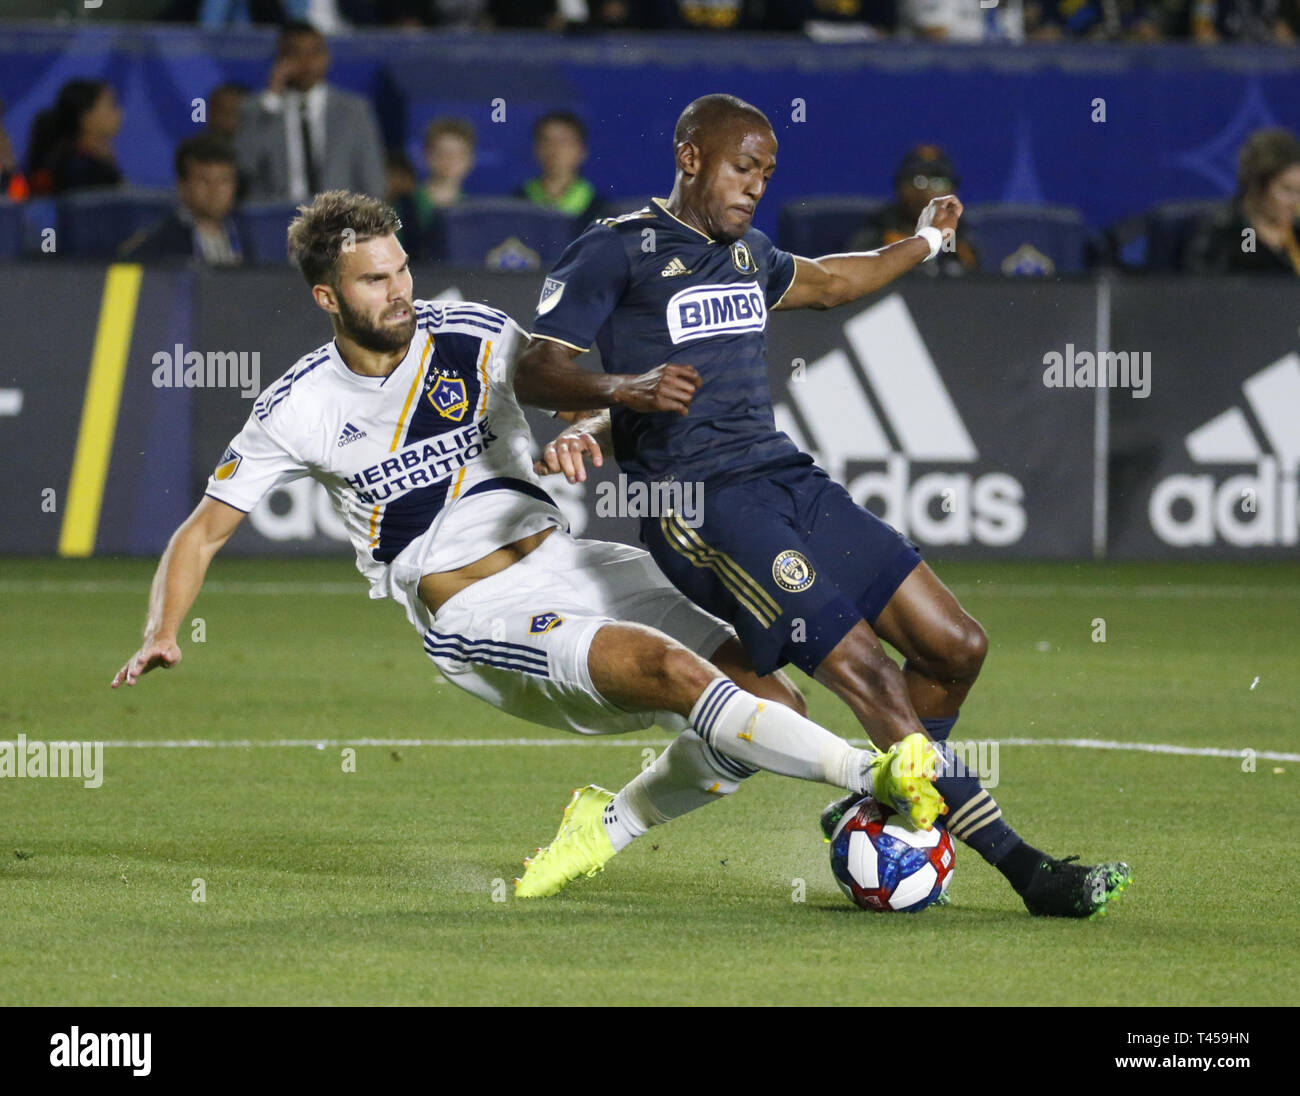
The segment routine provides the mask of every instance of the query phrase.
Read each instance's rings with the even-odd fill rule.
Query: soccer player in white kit
[[[114,688],[182,658],[175,636],[214,555],[246,515],[268,492],[307,475],[322,483],[348,532],[372,598],[393,597],[422,636],[426,653],[450,682],[515,716],[585,734],[619,733],[659,724],[679,733],[662,755],[617,794],[592,786],[575,791],[555,841],[529,862],[515,892],[521,898],[552,894],[579,875],[592,875],[644,830],[726,795],[759,768],[876,795],[927,829],[945,807],[933,784],[935,753],[919,733],[885,753],[858,749],[803,717],[801,697],[786,678],[753,674],[731,629],[678,594],[640,548],[571,538],[562,514],[534,476],[531,434],[513,392],[514,361],[528,338],[507,315],[481,304],[415,300],[407,258],[395,235],[400,223],[387,205],[365,196],[335,190],[318,195],[289,226],[289,246],[320,307],[330,316],[335,338],[302,358],[257,398],[247,422],[218,461],[201,503],[170,539],[153,582],[143,645],[111,681]],[[626,380],[631,404],[660,411],[674,398],[658,370]]]

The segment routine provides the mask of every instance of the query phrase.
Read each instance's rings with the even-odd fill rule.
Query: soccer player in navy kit
[[[599,453],[598,437],[608,429],[619,465],[632,481],[694,481],[704,484],[703,519],[695,528],[674,512],[641,520],[641,538],[669,579],[692,600],[734,626],[759,674],[792,662],[842,697],[877,744],[886,745],[922,729],[938,743],[946,740],[985,657],[986,636],[904,536],[862,508],[775,427],[765,361],[765,329],[769,310],[809,307],[823,309],[861,298],[938,253],[944,239],[954,234],[962,205],[953,195],[934,199],[921,215],[917,235],[874,252],[807,259],[779,250],[750,222],[776,164],[777,141],[762,111],[730,95],[706,95],[687,106],[674,129],[676,176],[672,196],[626,216],[596,221],[570,246],[543,285],[529,345],[521,356],[515,386],[520,401],[561,411],[595,410],[544,451],[545,467],[581,479],[583,453]],[[946,774],[935,780],[949,807],[948,828],[1003,873],[1033,914],[1078,917],[1096,914],[1129,883],[1129,868],[1118,862],[1091,867],[1047,856],[1020,839],[976,777],[964,772],[948,750]],[[595,344],[605,373],[584,372],[572,360]],[[901,671],[883,650],[882,638],[905,657]],[[822,824],[833,824],[846,801],[829,807]]]

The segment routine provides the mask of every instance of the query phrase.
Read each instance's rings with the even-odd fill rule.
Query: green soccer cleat
[[[613,793],[594,784],[575,790],[563,813],[562,823],[552,843],[524,862],[525,870],[523,877],[515,880],[515,895],[520,898],[546,897],[557,893],[571,881],[583,876],[591,877],[602,871],[606,862],[615,855],[615,850],[605,831],[602,818],[605,807],[615,798]]]
[[[1125,862],[1112,862],[1093,866],[1077,865],[1078,856],[1058,860],[1050,857],[1042,860],[1021,897],[1031,915],[1095,919],[1104,916],[1109,902],[1119,897],[1131,883],[1131,870]]]

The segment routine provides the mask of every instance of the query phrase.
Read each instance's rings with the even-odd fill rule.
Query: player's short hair
[[[312,203],[298,207],[298,214],[288,228],[288,248],[290,257],[298,266],[309,285],[326,284],[336,287],[339,261],[346,242],[359,244],[369,239],[395,234],[402,226],[401,220],[390,205],[370,196],[343,190],[332,190],[317,194]]]
[[[1283,128],[1270,128],[1256,131],[1249,136],[1239,152],[1237,176],[1238,194],[1256,193],[1268,187],[1276,176],[1300,162],[1300,140],[1288,130]]]
[[[277,48],[281,50],[289,39],[300,35],[312,35],[324,39],[325,35],[315,26],[309,22],[302,20],[289,20],[282,23],[277,40]]]
[[[773,128],[767,116],[757,107],[733,95],[722,93],[715,93],[699,97],[686,106],[677,120],[673,136],[674,150],[686,140],[699,145],[701,135],[737,119],[759,123],[769,130]]]
[[[476,147],[476,133],[471,123],[463,118],[452,116],[441,116],[430,121],[426,128],[424,136],[424,149],[429,149],[437,139],[443,136],[455,136],[465,141],[472,150]]]
[[[226,137],[213,133],[201,133],[183,141],[177,146],[174,157],[174,167],[177,180],[186,180],[194,163],[226,163],[236,167],[236,156],[232,145]]]
[[[573,130],[584,145],[588,145],[588,131],[584,122],[572,111],[564,110],[553,110],[545,113],[537,119],[532,129],[532,138],[535,143],[543,128],[551,124],[561,124],[567,126]]]

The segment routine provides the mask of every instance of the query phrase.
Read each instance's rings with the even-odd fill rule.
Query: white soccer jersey
[[[305,475],[323,483],[356,551],[358,568],[369,581],[371,598],[396,597],[418,628],[428,623],[411,590],[423,574],[458,568],[504,545],[552,526],[568,528],[564,517],[532,472],[532,436],[513,392],[514,365],[527,335],[504,313],[477,303],[415,301],[416,334],[402,363],[385,379],[362,376],[346,367],[333,341],[305,356],[257,398],[248,421],[218,462],[205,493],[247,513],[269,492]]]

